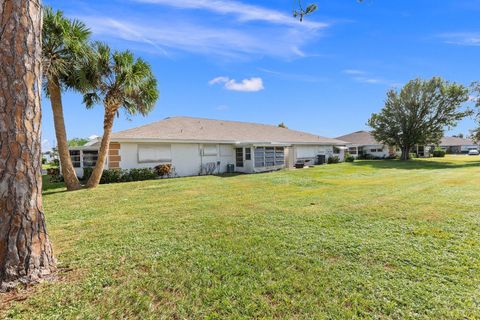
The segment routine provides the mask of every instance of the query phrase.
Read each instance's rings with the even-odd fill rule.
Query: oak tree
[[[456,125],[458,121],[472,114],[471,110],[463,108],[463,104],[469,100],[468,89],[461,85],[445,81],[437,76],[429,80],[416,79],[409,82],[399,91],[391,90],[387,93],[387,97],[384,108],[378,113],[374,113],[367,123],[373,129],[372,133],[376,140],[386,145],[400,147],[402,152],[401,160],[408,160],[410,152],[414,146],[422,146],[439,143],[443,136],[445,128],[450,128]]]

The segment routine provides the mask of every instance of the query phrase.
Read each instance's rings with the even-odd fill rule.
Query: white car
[[[469,149],[468,155],[474,156],[478,156],[480,154],[478,150],[474,149],[470,150]]]

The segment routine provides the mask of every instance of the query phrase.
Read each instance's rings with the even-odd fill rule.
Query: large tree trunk
[[[20,283],[29,283],[38,281],[54,271],[55,263],[50,242],[47,234],[42,206],[41,147],[41,107],[40,103],[41,77],[41,6],[38,0],[0,0],[0,7],[0,213],[0,290],[6,290]]]
[[[405,146],[400,149],[402,150],[401,159],[403,161],[405,161],[410,159],[410,152],[411,148],[409,147],[405,147]]]
[[[104,131],[103,135],[96,165],[87,183],[87,188],[93,188],[97,187],[100,182],[103,172],[105,163],[109,152],[109,148],[114,119],[117,111],[119,107],[109,107],[105,105],[104,126]]]
[[[58,79],[50,79],[48,82],[48,91],[50,98],[53,113],[55,130],[58,147],[58,149],[61,165],[62,174],[68,191],[79,190],[81,186],[72,163],[69,152],[68,143],[64,121],[63,108],[60,86]]]

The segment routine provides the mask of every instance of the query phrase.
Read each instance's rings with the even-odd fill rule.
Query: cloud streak
[[[113,38],[145,45],[164,55],[169,55],[169,50],[175,50],[206,55],[248,59],[267,56],[287,58],[306,56],[304,52],[299,48],[315,35],[313,34],[306,34],[294,29],[283,28],[277,29],[264,28],[260,29],[239,29],[224,27],[204,26],[184,21],[180,21],[173,23],[167,20],[162,20],[153,25],[136,21],[128,21],[105,17],[81,17],[92,29],[97,36],[109,39]]]
[[[105,13],[77,16],[88,24],[98,39],[114,43],[116,41],[128,48],[134,47],[141,50],[169,56],[184,52],[224,58],[231,60],[251,60],[266,57],[289,59],[308,56],[302,48],[321,36],[328,24],[319,22],[309,21],[301,23],[283,12],[256,5],[245,4],[239,1],[213,0],[128,0],[143,8],[125,16],[118,13]]]
[[[439,37],[443,39],[445,43],[454,45],[469,46],[480,46],[480,32],[460,32],[456,33],[445,33],[440,35]]]
[[[244,92],[256,92],[264,90],[263,79],[256,77],[254,77],[237,82],[235,79],[231,79],[228,77],[221,76],[213,79],[209,81],[209,85],[215,85],[219,84],[224,85],[224,88],[231,91]]]
[[[283,25],[288,25],[298,27],[301,23],[285,13],[255,5],[245,4],[239,1],[227,0],[173,0],[131,0],[138,3],[147,3],[154,4],[182,9],[190,9],[205,10],[219,14],[225,15],[229,14],[237,17],[239,21],[260,21]],[[327,23],[322,23],[310,21],[304,21],[301,25],[304,27],[316,29],[328,27]]]
[[[368,72],[362,70],[354,69],[346,69],[342,72],[347,75],[352,79],[357,82],[365,84],[374,84],[383,85],[394,86],[398,86],[401,85],[397,82],[392,81],[384,79],[383,78],[370,75]]]

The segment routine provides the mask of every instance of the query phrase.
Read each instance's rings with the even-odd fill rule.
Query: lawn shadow
[[[480,160],[471,162],[457,163],[445,161],[439,161],[425,160],[411,160],[407,161],[395,160],[363,160],[354,162],[353,165],[361,167],[366,166],[378,169],[391,169],[414,170],[426,170],[452,169],[459,168],[480,167]]]

